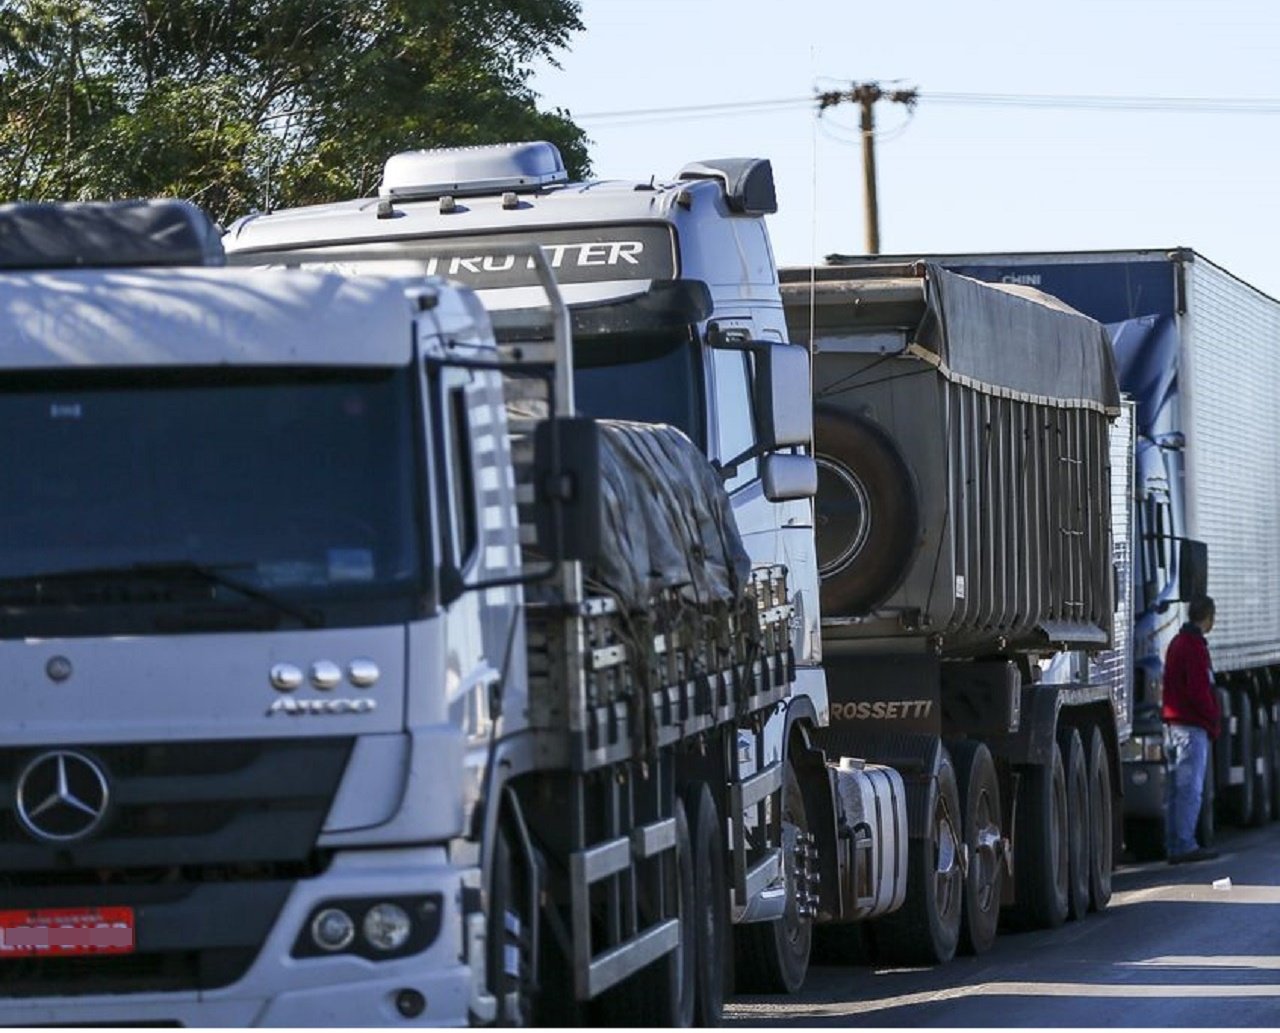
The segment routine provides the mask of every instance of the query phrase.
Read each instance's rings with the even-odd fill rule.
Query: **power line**
[[[779,110],[809,108],[814,104],[814,96],[751,101],[739,101],[711,104],[587,113],[572,116],[575,123],[589,123],[616,122],[620,124],[637,124],[649,121],[667,120],[673,117],[681,119],[693,119],[726,115],[749,114]]]
[[[936,103],[1065,108],[1096,110],[1149,111],[1166,111],[1182,113],[1280,113],[1280,98],[1200,97],[1169,97],[1126,95],[1070,95],[923,92],[920,98]]]
[[[918,102],[958,105],[1024,107],[1089,110],[1144,111],[1192,114],[1280,114],[1280,98],[1254,97],[1170,97],[1130,95],[982,93],[917,91]],[[639,124],[646,121],[691,119],[809,108],[823,96],[819,94],[810,96],[736,101],[708,104],[593,112],[572,116],[578,124],[595,123]]]

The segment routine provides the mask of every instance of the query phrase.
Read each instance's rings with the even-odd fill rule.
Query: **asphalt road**
[[[1280,823],[1252,831],[1219,830],[1219,859],[1174,867],[1161,863],[1122,866],[1115,875],[1113,900],[1106,911],[1050,931],[1002,934],[991,951],[981,957],[959,957],[950,964],[927,969],[887,969],[864,965],[814,966],[801,994],[794,997],[738,996],[726,1006],[726,1024],[745,1025],[982,1027],[1239,1026],[1280,1027]],[[1229,878],[1229,889],[1213,882]]]

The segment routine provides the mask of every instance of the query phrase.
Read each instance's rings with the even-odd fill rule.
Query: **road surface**
[[[1001,934],[991,952],[929,969],[888,969],[864,965],[820,965],[811,970],[803,992],[795,997],[742,996],[730,999],[724,1019],[731,1025],[987,1027],[1234,1026],[1280,1027],[1280,824],[1249,831],[1220,830],[1217,860],[1173,867],[1163,862],[1123,866],[1116,872],[1111,906],[1104,912],[1047,932]]]

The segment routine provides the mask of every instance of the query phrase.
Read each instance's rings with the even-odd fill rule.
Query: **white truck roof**
[[[404,365],[412,356],[415,311],[428,307],[457,333],[477,328],[485,316],[469,292],[461,292],[440,280],[344,276],[332,273],[289,270],[187,267],[183,268],[120,270],[68,270],[0,274],[0,368],[109,367],[233,365],[306,365],[379,366]],[[420,307],[416,299],[425,293],[431,300]]]
[[[776,277],[762,217],[777,209],[771,165],[763,159],[737,158],[690,163],[668,181],[603,180],[569,184],[556,148],[544,142],[528,143],[401,153],[387,162],[380,196],[248,216],[236,221],[223,239],[224,248],[240,265],[252,260],[254,253],[270,253],[292,264],[323,262],[340,252],[353,270],[364,266],[350,253],[357,249],[381,261],[400,258],[399,273],[415,270],[458,279],[483,292],[489,308],[523,307],[531,301],[523,292],[535,282],[529,267],[503,251],[504,244],[539,242],[567,303],[580,306],[647,292],[653,283],[681,278],[699,280],[735,296],[763,290],[765,299],[776,305]]]
[[[638,184],[632,181],[598,181],[551,186],[536,195],[519,195],[517,206],[504,207],[501,194],[458,197],[455,209],[442,211],[439,199],[395,200],[392,216],[378,216],[385,199],[372,197],[246,216],[232,224],[222,242],[228,251],[268,249],[298,244],[349,243],[360,240],[388,240],[510,231],[520,233],[577,224],[667,221],[676,196],[692,183]]]

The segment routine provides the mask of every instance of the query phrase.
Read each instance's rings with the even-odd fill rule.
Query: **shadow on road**
[[[1156,863],[1126,865],[1116,870],[1112,903],[1106,911],[1053,930],[1001,935],[990,953],[931,968],[895,969],[868,964],[826,964],[812,969],[804,991],[795,997],[739,996],[730,1000],[725,1020],[732,1025],[825,1025],[889,1027],[1280,1026],[1280,883],[1280,826],[1223,835],[1219,859],[1178,866]]]

